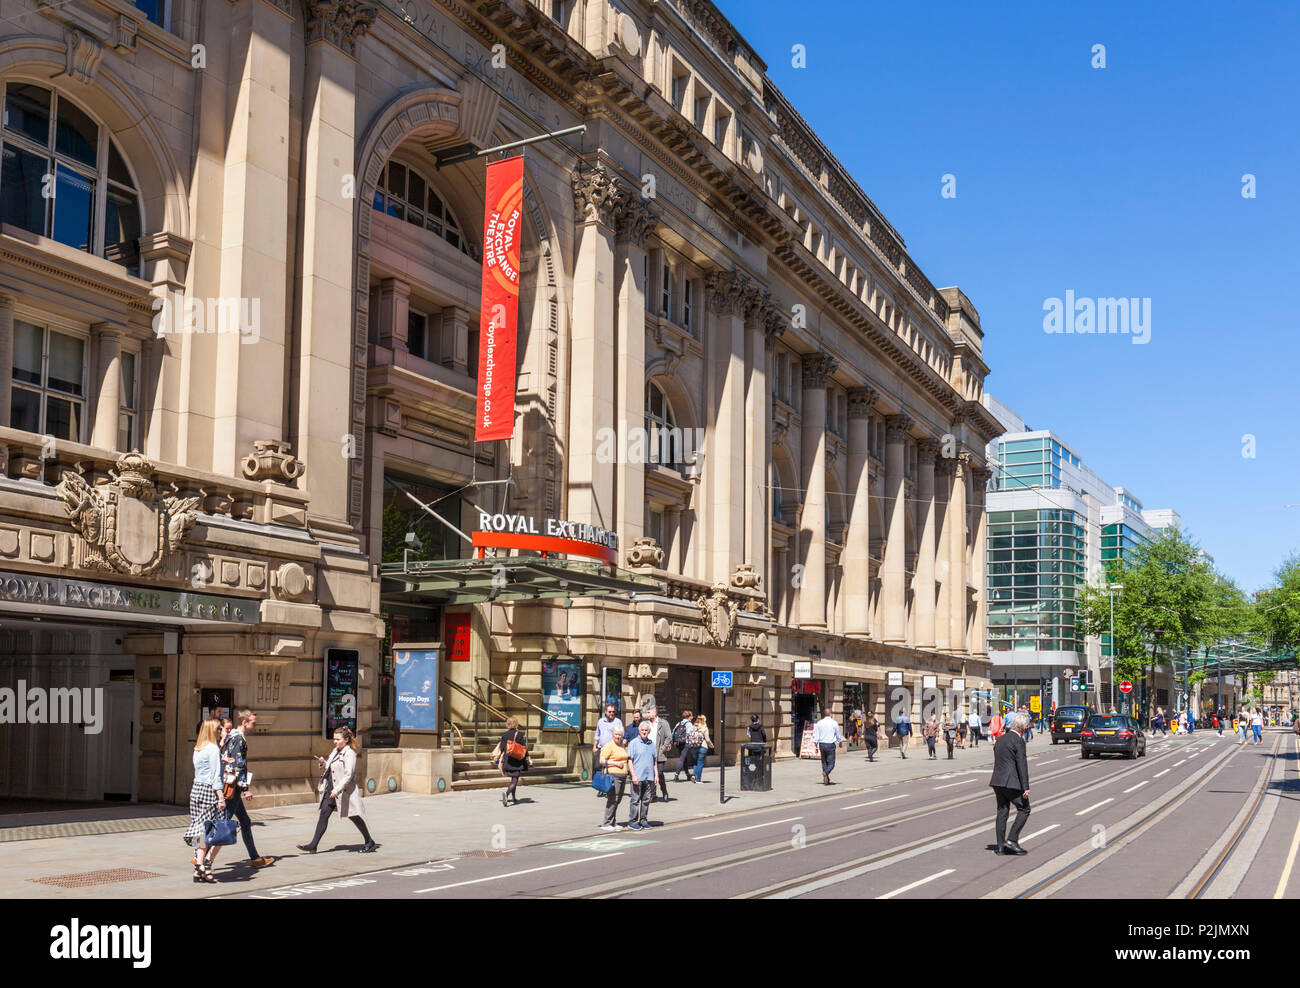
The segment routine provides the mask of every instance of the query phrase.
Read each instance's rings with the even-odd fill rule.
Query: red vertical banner
[[[475,441],[480,442],[511,438],[513,432],[514,400],[516,385],[516,353],[520,251],[522,223],[523,157],[518,155],[488,164],[486,172],[486,188]]]

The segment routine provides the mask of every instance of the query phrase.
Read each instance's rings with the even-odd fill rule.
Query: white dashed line
[[[950,868],[914,882],[888,893],[878,896],[877,899],[889,899],[937,879],[953,873],[955,869]]]
[[[1150,780],[1145,780],[1123,791],[1124,795],[1130,793],[1136,790],[1149,783]]]
[[[1075,815],[1080,816],[1107,804],[1113,800],[1113,797],[1110,797],[1084,809],[1077,812]]]

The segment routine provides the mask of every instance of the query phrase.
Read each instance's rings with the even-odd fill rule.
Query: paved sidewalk
[[[318,810],[313,805],[273,807],[259,814],[253,799],[254,834],[260,853],[277,856],[274,866],[255,871],[247,866],[242,842],[221,849],[215,870],[217,885],[194,884],[189,849],[180,839],[187,816],[173,828],[92,836],[68,836],[0,843],[0,894],[7,898],[197,898],[332,878],[473,853],[494,853],[531,844],[598,835],[604,804],[587,785],[521,786],[519,806],[504,807],[498,790],[423,796],[400,792],[366,799],[368,825],[381,849],[373,855],[357,854],[361,839],[352,824],[335,816],[315,856],[298,851],[294,845],[311,839]],[[650,818],[659,823],[738,813],[802,799],[837,796],[919,778],[986,774],[991,768],[992,742],[957,750],[949,762],[940,743],[938,760],[929,760],[922,745],[910,749],[907,759],[882,745],[875,764],[867,764],[864,749],[839,751],[833,786],[822,786],[818,760],[783,760],[773,765],[773,790],[765,793],[740,792],[738,768],[727,770],[727,803],[718,803],[718,768],[706,768],[704,784],[669,782],[670,801],[652,804]],[[1051,751],[1078,757],[1075,746],[1052,748],[1050,740],[1038,737],[1029,745],[1031,758]],[[130,869],[142,875],[93,875],[111,869]],[[628,800],[620,806],[619,822],[627,822]],[[64,887],[38,881],[63,876]],[[50,813],[32,814],[48,823]],[[12,815],[3,824],[23,822]]]

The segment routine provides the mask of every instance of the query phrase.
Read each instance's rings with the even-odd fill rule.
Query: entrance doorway
[[[132,801],[135,797],[136,738],[137,734],[136,711],[138,704],[138,690],[134,682],[109,682],[104,688],[104,725],[100,740],[103,753],[103,799],[107,801]]]

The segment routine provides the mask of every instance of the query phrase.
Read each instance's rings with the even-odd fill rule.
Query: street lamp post
[[[1109,697],[1108,709],[1114,706],[1116,648],[1114,638],[1114,598],[1116,591],[1123,591],[1123,584],[1117,583],[1110,583],[1109,588],[1110,624],[1110,646],[1111,654],[1110,658]]]

